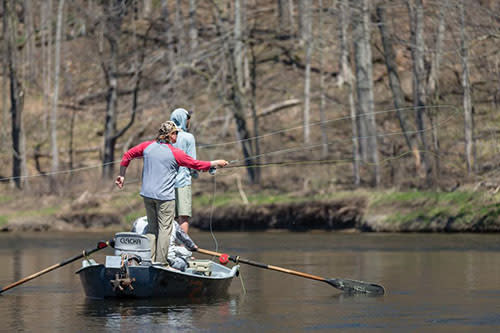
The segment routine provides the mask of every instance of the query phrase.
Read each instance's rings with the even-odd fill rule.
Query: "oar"
[[[385,293],[383,286],[372,283],[349,279],[333,278],[329,279],[309,274],[280,267],[261,263],[241,258],[238,256],[228,256],[224,254],[199,248],[196,251],[200,253],[219,257],[223,256],[236,263],[243,263],[257,267],[281,272],[294,275],[319,281],[325,282],[334,287],[348,293],[363,293],[375,295],[382,295]]]
[[[109,246],[114,247],[114,240],[110,240],[105,242],[103,241],[99,241],[96,248],[84,250],[82,253],[73,257],[67,259],[59,263],[46,268],[43,270],[31,275],[24,278],[5,287],[0,290],[0,294],[7,290],[8,290],[26,282],[36,278],[44,274],[73,262],[79,259],[87,256],[93,253],[105,248]]]

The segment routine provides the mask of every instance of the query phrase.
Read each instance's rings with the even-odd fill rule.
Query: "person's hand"
[[[124,177],[122,176],[118,176],[115,181],[115,183],[118,187],[119,188],[121,189],[123,187],[124,183]]]
[[[215,166],[219,168],[222,168],[228,165],[229,163],[228,161],[224,160],[215,160],[212,162],[212,166]]]

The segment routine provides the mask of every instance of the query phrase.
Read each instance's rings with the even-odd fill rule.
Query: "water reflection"
[[[387,295],[375,297],[367,295],[348,295],[324,283],[242,264],[240,277],[244,282],[245,288],[236,278],[229,289],[229,296],[191,300],[180,299],[122,300],[98,300],[86,299],[78,275],[73,274],[80,264],[76,263],[59,269],[2,294],[0,301],[1,330],[8,331],[52,332],[57,331],[181,331],[283,331],[298,332],[306,330],[330,332],[335,329],[360,331],[373,330],[388,332],[415,331],[497,331],[500,324],[500,234],[478,235],[456,234],[452,235],[376,234],[346,235],[331,233],[218,233],[217,237],[224,252],[240,255],[248,259],[329,278],[336,277],[369,281],[383,285]],[[95,239],[108,239],[109,235],[84,234],[80,235],[54,234],[18,235],[0,234],[0,285],[4,286],[71,256],[95,243]],[[197,233],[196,238],[201,248],[211,248],[211,234]],[[107,249],[93,256],[97,261],[103,262]]]
[[[103,325],[108,329],[123,329],[127,327],[141,327],[141,330],[147,331],[156,327],[175,329],[193,329],[203,322],[217,321],[218,324],[235,315],[237,311],[239,300],[238,296],[226,296],[222,297],[208,297],[189,300],[187,299],[93,299],[87,298],[78,314],[82,319],[103,320]],[[210,317],[215,315],[218,317],[211,319]]]

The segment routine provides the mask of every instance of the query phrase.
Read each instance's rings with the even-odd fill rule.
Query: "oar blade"
[[[375,295],[382,295],[386,292],[382,286],[373,283],[355,280],[347,279],[333,278],[331,279],[326,279],[325,281],[334,287],[343,291],[352,294],[357,293],[361,293]]]

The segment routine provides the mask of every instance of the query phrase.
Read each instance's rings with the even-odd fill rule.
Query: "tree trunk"
[[[106,18],[105,36],[109,45],[109,57],[106,63],[102,65],[105,72],[106,81],[108,89],[106,100],[106,113],[104,133],[103,172],[103,178],[108,179],[112,179],[114,172],[114,153],[116,141],[115,135],[117,127],[117,122],[116,118],[118,99],[117,93],[118,85],[118,80],[117,76],[118,66],[117,60],[118,56],[118,42],[121,31],[122,17],[123,13],[119,12],[113,8],[114,3],[104,5]]]
[[[244,82],[243,78],[244,74],[243,67],[243,59],[242,55],[244,44],[242,39],[244,27],[243,26],[243,13],[246,9],[242,4],[242,0],[234,0],[234,45],[232,59],[232,65],[230,64],[233,73],[232,75],[233,81],[231,85],[231,96],[233,112],[237,127],[237,135],[239,140],[241,140],[242,149],[249,177],[251,183],[256,183],[255,169],[252,167],[254,163],[251,144],[249,140],[250,137],[247,129],[245,113],[245,107],[246,105],[244,93]]]
[[[53,2],[52,0],[48,0],[47,11],[46,23],[47,31],[47,53],[46,51],[47,59],[46,57],[47,62],[46,65],[47,75],[45,85],[46,83],[46,89],[48,96],[49,101],[46,107],[45,114],[45,118],[48,123],[48,119],[49,121],[51,107],[50,96],[52,93],[52,70],[51,72],[52,64],[52,50],[53,38],[52,31],[53,33],[52,24],[52,20]]]
[[[53,175],[51,177],[51,185],[57,185],[55,179],[57,178],[54,174],[59,170],[59,160],[57,136],[57,109],[59,93],[59,80],[60,68],[62,27],[63,21],[64,0],[59,0],[57,16],[56,38],[55,53],[54,76],[54,90],[51,116],[50,119],[51,144],[52,156],[51,171]],[[52,191],[56,190],[53,186]]]
[[[2,11],[5,15],[2,15],[2,35],[4,36],[3,40],[2,65],[2,71],[3,75],[2,80],[2,117],[1,126],[2,138],[2,142],[6,143],[7,138],[8,114],[7,98],[8,79],[7,74],[9,70],[8,61],[9,57],[8,52],[8,47],[9,39],[7,38],[9,30],[8,27],[7,4],[7,0],[2,0]]]
[[[305,41],[306,37],[306,34],[307,16],[306,12],[310,6],[308,0],[298,0],[298,33],[300,40],[301,43]]]
[[[294,25],[294,5],[293,0],[288,0],[288,7],[289,25],[289,29],[291,34],[293,34],[295,30]]]
[[[46,34],[47,20],[48,15],[47,12],[47,2],[42,2],[40,10],[41,14],[41,25],[40,29],[41,43],[41,53],[42,75],[42,109],[43,111],[42,124],[44,131],[47,131],[48,124],[48,114],[47,110],[48,100],[48,87],[46,86],[47,80],[47,75],[48,70],[45,64],[47,60],[47,44],[46,46],[47,38]]]
[[[153,5],[152,2],[154,1],[150,0],[143,0],[143,8],[142,17],[146,19],[148,19],[151,17]]]
[[[197,5],[197,0],[189,0],[189,28],[190,46],[190,50],[193,51],[197,48],[198,44],[198,34],[196,17]]]
[[[254,163],[258,165],[260,162],[260,153],[259,130],[259,124],[256,106],[257,77],[257,62],[256,57],[254,51],[254,46],[252,42],[250,44],[251,65],[250,68],[250,80],[251,98],[250,102],[252,114],[253,124],[253,133],[254,137],[253,144],[254,149],[255,157]],[[255,168],[254,176],[256,185],[260,183],[261,175],[261,168]]]
[[[304,112],[303,116],[304,134],[304,143],[307,144],[310,142],[310,92],[311,70],[311,61],[313,45],[312,34],[312,28],[311,5],[304,4],[304,11],[302,14],[304,18],[303,23],[304,23],[305,43],[305,51],[306,55],[305,62],[304,89]]]
[[[373,73],[372,72],[372,60],[370,40],[370,23],[369,0],[363,0],[353,4],[358,7],[354,11],[353,21],[354,27],[353,31],[354,53],[356,68],[356,88],[357,92],[359,113],[362,119],[361,124],[365,127],[366,139],[361,140],[366,142],[363,148],[363,152],[368,159],[373,168],[372,171],[372,184],[377,187],[380,183],[380,176],[378,156],[376,122],[374,112]]]
[[[234,29],[234,61],[236,73],[238,88],[240,91],[244,91],[244,82],[243,59],[243,37],[242,16],[242,11],[244,11],[244,8],[242,8],[241,0],[235,0],[234,3],[235,14]]]
[[[168,0],[161,0],[161,10],[164,27],[165,34],[165,38],[167,43],[166,57],[171,68],[175,66],[176,59],[174,50],[173,39],[173,35],[172,28],[169,17]]]
[[[7,34],[4,36],[7,40],[7,61],[10,85],[11,117],[12,154],[13,152],[12,175],[15,184],[18,189],[21,189],[23,161],[24,155],[22,140],[22,115],[24,100],[24,91],[17,72],[17,65],[16,61],[17,57],[16,51],[17,29],[15,22],[15,5],[13,1],[3,0],[4,6],[4,14],[7,18]]]
[[[326,159],[328,155],[328,138],[326,124],[326,119],[325,110],[326,102],[324,77],[325,47],[323,39],[323,15],[322,11],[323,7],[323,0],[319,0],[319,27],[318,29],[319,33],[318,37],[320,52],[320,109],[319,107],[321,130],[322,144],[322,158]]]
[[[401,87],[399,75],[397,71],[397,67],[395,54],[392,42],[391,32],[389,30],[389,21],[387,19],[385,6],[379,4],[376,9],[379,30],[380,30],[384,53],[384,57],[389,77],[389,84],[392,92],[394,105],[396,112],[407,146],[414,153],[417,169],[420,167],[420,154],[418,150],[418,146],[413,136],[409,131],[415,131],[410,126],[406,113],[401,111],[405,107],[403,91]]]
[[[27,71],[27,76],[28,80],[32,81],[35,79],[35,75],[34,71],[36,67],[34,64],[34,52],[35,46],[34,42],[35,40],[33,24],[32,3],[30,0],[24,0],[24,29],[25,43],[23,49],[25,51],[25,55]]]
[[[411,41],[413,46],[412,50],[413,70],[413,102],[416,114],[416,118],[417,128],[421,142],[423,151],[421,154],[422,158],[422,166],[425,173],[427,184],[431,184],[431,167],[429,161],[428,146],[426,136],[425,120],[424,118],[426,111],[426,91],[425,78],[426,76],[424,58],[425,47],[424,40],[424,23],[423,0],[409,0],[407,4],[410,16]]]
[[[436,41],[434,49],[432,53],[431,65],[427,85],[427,94],[431,99],[431,104],[438,105],[440,100],[439,81],[440,65],[441,61],[443,41],[445,32],[445,14],[448,9],[449,1],[445,0],[440,6],[438,27],[436,37]],[[432,129],[432,140],[435,158],[435,169],[436,177],[439,178],[441,173],[440,160],[439,130],[435,123],[439,109],[432,108],[434,109],[429,110],[429,117]]]
[[[341,0],[340,5],[340,27],[339,31],[340,47],[340,66],[339,73],[342,80],[336,81],[339,87],[344,85],[348,88],[347,96],[348,94],[351,121],[352,133],[353,170],[353,174],[354,184],[359,187],[360,183],[360,163],[361,159],[359,143],[358,120],[354,97],[353,83],[354,79],[349,61],[348,36],[348,29],[351,24],[350,21],[349,0]]]
[[[475,168],[476,162],[474,159],[473,136],[474,127],[473,126],[472,103],[470,83],[468,61],[468,39],[466,31],[465,5],[463,0],[461,0],[459,4],[460,12],[460,24],[461,46],[462,74],[463,99],[464,115],[465,143],[465,152],[468,174],[471,174]]]
[[[278,26],[278,34],[280,34],[284,31],[285,27],[285,16],[286,18],[285,11],[285,0],[277,0],[277,6]]]
[[[184,30],[184,19],[182,9],[182,0],[176,0],[175,21],[174,20],[175,31],[177,42],[176,44],[177,48],[177,57],[182,56],[184,55],[185,51],[185,44],[186,40]]]

